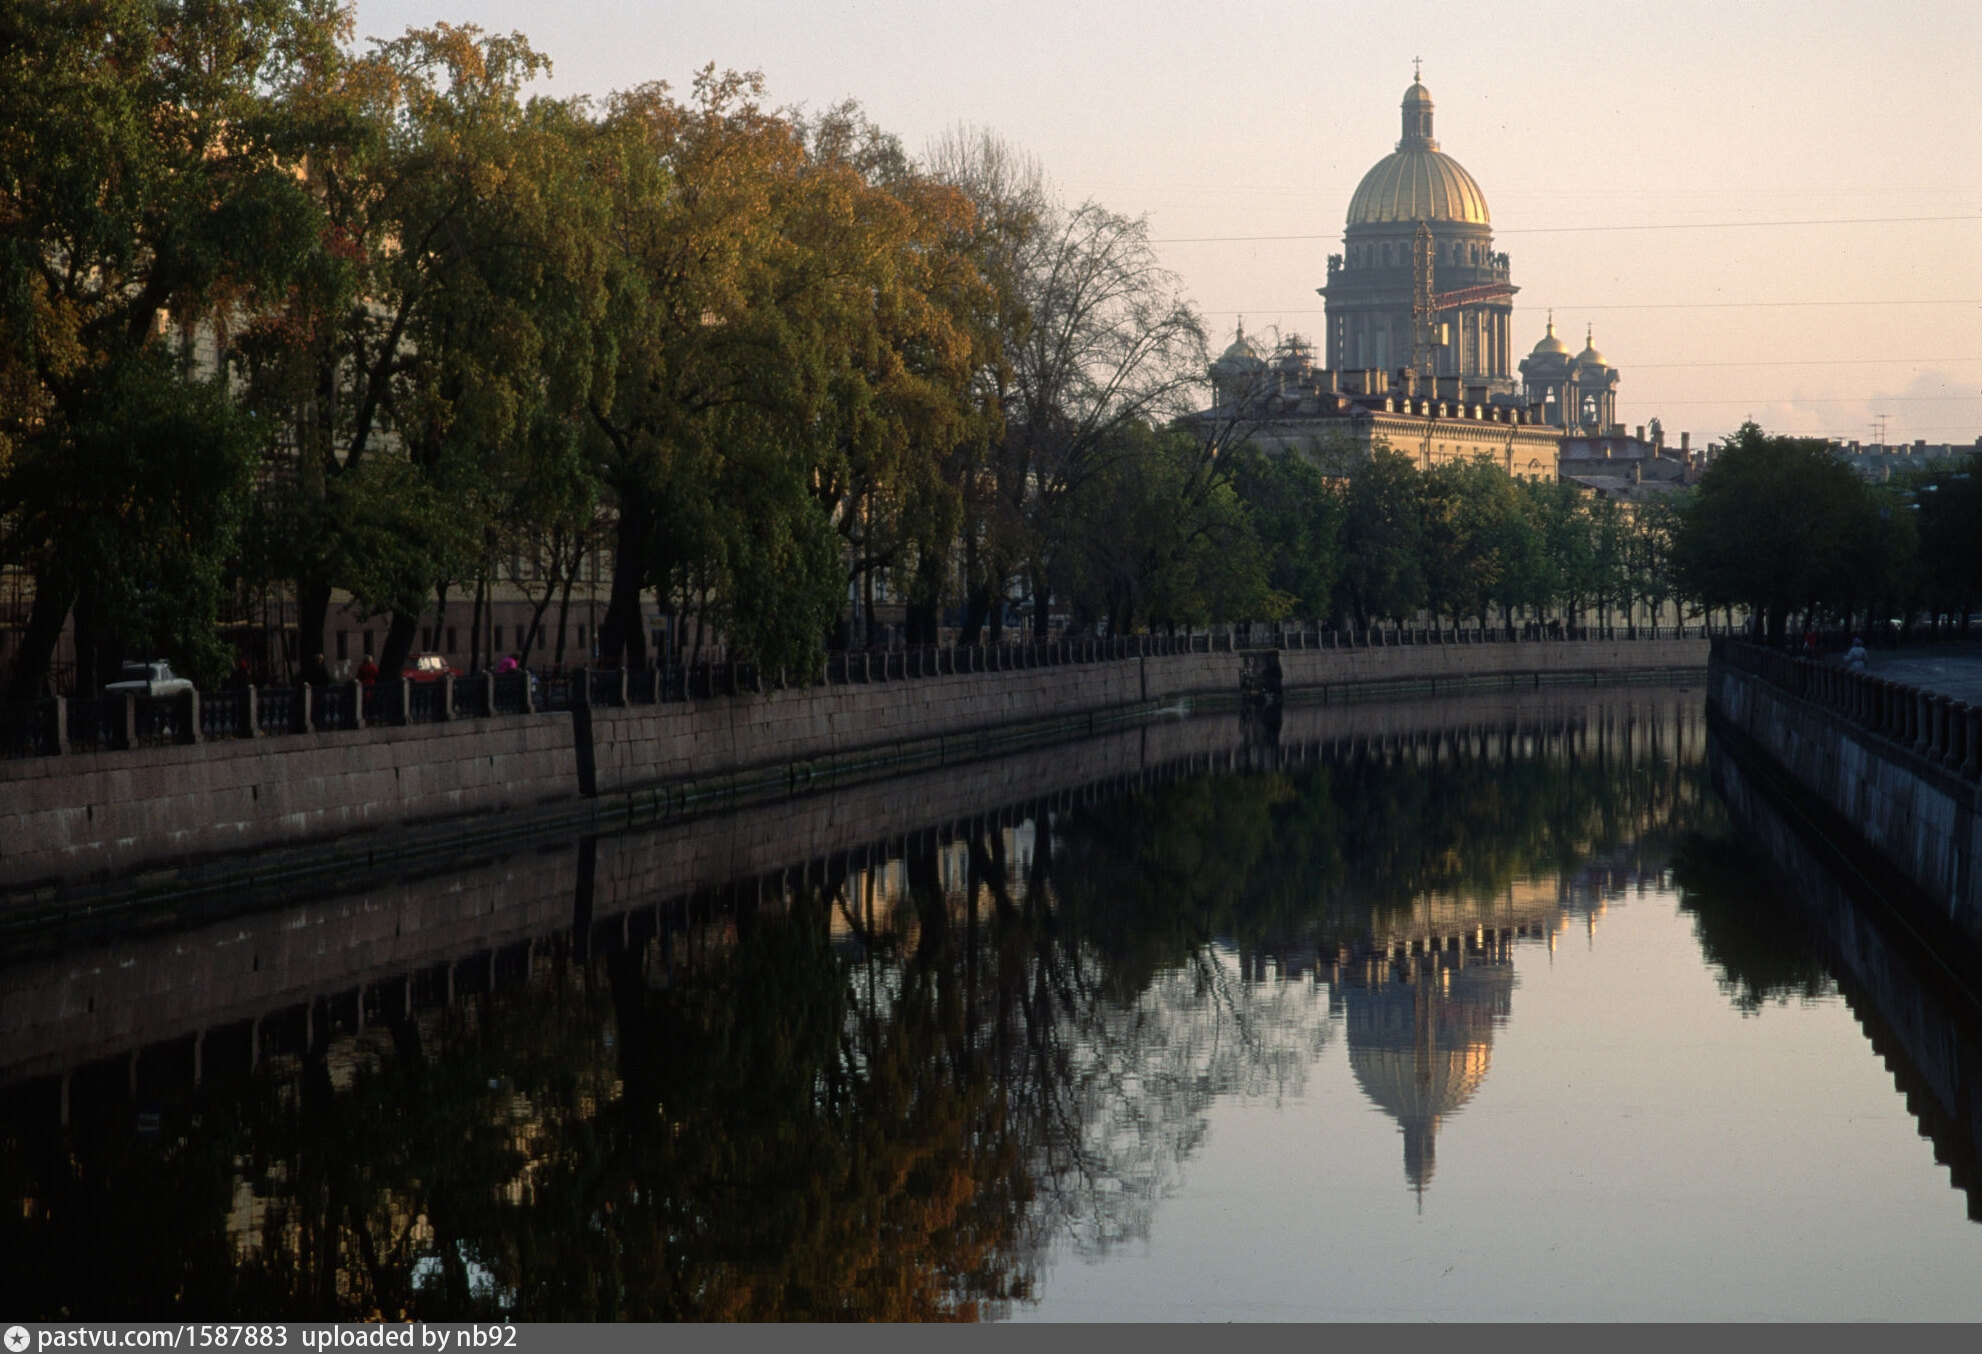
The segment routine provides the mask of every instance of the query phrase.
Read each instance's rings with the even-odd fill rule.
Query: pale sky
[[[659,78],[684,93],[701,65],[763,72],[772,103],[816,108],[851,96],[913,153],[959,122],[987,128],[1036,157],[1064,196],[1141,216],[1222,348],[1242,313],[1250,332],[1321,333],[1321,285],[1357,181],[1399,139],[1399,101],[1420,55],[1441,145],[1480,182],[1516,284],[1516,351],[1533,347],[1552,308],[1559,332],[1579,348],[1586,327],[1621,374],[1619,420],[1712,440],[1751,416],[1772,431],[1872,440],[1875,415],[1886,415],[1888,441],[1971,442],[1982,433],[1982,47],[1982,5],[1972,0],[1889,0],[1885,3],[1429,3],[1231,7],[1158,0],[1123,3],[914,4],[891,0],[673,0],[651,5],[603,0],[356,0],[358,35],[383,37],[438,19],[524,33],[556,63],[547,94],[598,94]]]

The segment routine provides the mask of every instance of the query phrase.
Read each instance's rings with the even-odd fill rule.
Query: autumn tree
[[[380,666],[395,673],[410,647],[427,597],[466,577],[486,581],[499,513],[497,461],[522,452],[541,419],[580,407],[589,384],[585,345],[568,340],[598,305],[602,285],[587,249],[599,236],[586,217],[587,122],[574,106],[522,98],[522,87],[549,64],[520,37],[442,25],[317,64],[297,100],[314,138],[307,182],[320,222],[311,267],[286,308],[261,320],[251,352],[259,397],[292,420],[296,467],[276,491],[273,564],[295,581],[303,647],[319,652],[332,589],[345,588],[362,611],[392,616]]]
[[[73,612],[84,690],[133,649],[167,654],[209,680],[224,662],[213,633],[226,565],[247,502],[258,432],[246,426],[228,380],[236,323],[287,286],[315,243],[308,203],[292,169],[302,149],[287,105],[307,68],[333,51],[339,15],[321,0],[232,0],[198,5],[119,0],[23,0],[0,14],[0,341],[0,560],[31,572],[36,596],[7,696],[26,700],[45,690],[56,643]]]

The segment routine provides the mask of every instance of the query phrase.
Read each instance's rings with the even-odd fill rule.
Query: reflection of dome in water
[[[1407,1177],[1418,1188],[1429,1182],[1435,1170],[1435,1135],[1441,1120],[1464,1105],[1478,1089],[1490,1066],[1490,1045],[1485,1043],[1454,1048],[1390,1049],[1351,1049],[1350,1065],[1366,1096],[1403,1126]]]
[[[1366,984],[1343,984],[1342,995],[1347,1011],[1346,1033],[1352,1072],[1370,1100],[1399,1123],[1405,1135],[1405,1167],[1411,1185],[1421,1190],[1435,1170],[1435,1136],[1443,1119],[1458,1111],[1477,1092],[1489,1068],[1493,1025],[1509,1014],[1514,977],[1510,962],[1479,959],[1449,963],[1430,958],[1417,962],[1415,976],[1409,981],[1384,976]]]

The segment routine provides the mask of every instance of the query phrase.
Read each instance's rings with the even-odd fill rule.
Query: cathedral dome
[[[1214,364],[1214,371],[1218,373],[1241,373],[1262,370],[1265,365],[1265,355],[1255,343],[1246,336],[1241,322],[1234,342],[1224,351]]]
[[[1569,352],[1566,343],[1556,335],[1551,317],[1548,323],[1545,335],[1535,346],[1531,355],[1535,357],[1555,357],[1568,358]]]
[[[1367,171],[1351,200],[1347,220],[1348,227],[1427,220],[1489,225],[1488,207],[1479,185],[1457,161],[1440,151],[1432,133],[1433,103],[1423,85],[1414,82],[1406,92],[1401,105],[1403,133],[1396,150]]]
[[[1581,364],[1587,366],[1608,368],[1610,364],[1599,351],[1594,348],[1592,335],[1586,332],[1586,348],[1577,355],[1577,361]]]

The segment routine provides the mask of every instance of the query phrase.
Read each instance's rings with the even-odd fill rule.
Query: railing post
[[[184,743],[197,744],[203,739],[200,724],[200,702],[199,693],[196,688],[189,688],[184,694],[187,731],[178,741]]]
[[[1940,695],[1935,698],[1934,707],[1935,742],[1935,760],[1943,766],[1950,767],[1959,765],[1958,744],[1959,734],[1952,696]]]
[[[1964,755],[1958,772],[1964,779],[1975,780],[1982,771],[1982,709],[1964,702],[1960,707],[1964,733],[1963,744]]]
[[[1931,695],[1923,689],[1914,686],[1910,691],[1910,702],[1913,718],[1912,737],[1909,741],[1913,751],[1920,755],[1929,755],[1932,742],[1932,718],[1930,706]]]
[[[444,673],[439,680],[440,685],[436,719],[443,722],[452,720],[454,716],[454,676]]]
[[[123,694],[120,738],[118,745],[122,750],[130,750],[138,747],[135,694],[126,690]]]
[[[349,727],[354,730],[361,730],[367,727],[364,706],[364,685],[355,679],[348,683],[350,698],[350,718]]]
[[[314,731],[314,714],[313,707],[316,688],[309,684],[300,682],[295,687],[295,708],[293,715],[297,733],[309,734]]]
[[[259,688],[251,684],[244,688],[244,696],[241,707],[244,726],[239,732],[241,737],[250,738],[261,736],[259,724],[259,703],[258,696]]]

